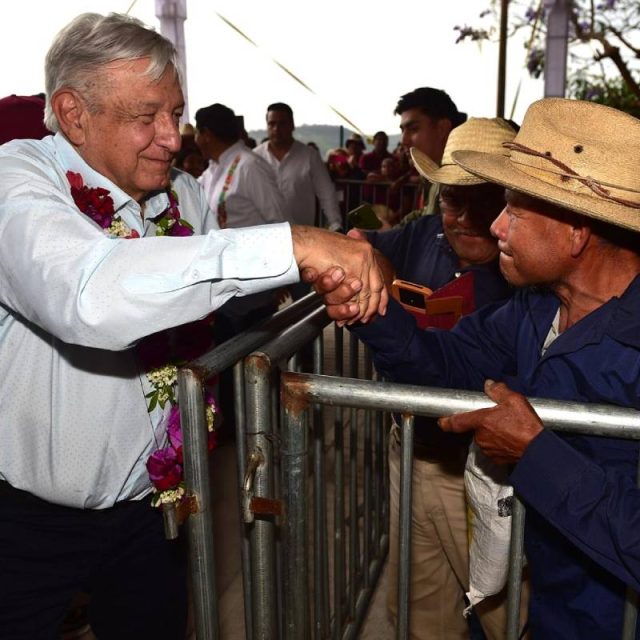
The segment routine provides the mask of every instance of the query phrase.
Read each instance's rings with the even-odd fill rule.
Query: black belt
[[[38,497],[31,493],[14,487],[7,482],[0,480],[0,503],[8,504],[16,506],[26,506],[60,512],[62,510],[66,510],[75,512],[82,511],[87,513],[100,514],[111,512],[117,509],[121,509],[139,504],[142,501],[136,500],[126,500],[117,502],[114,506],[102,509],[83,508],[71,507],[50,502]]]

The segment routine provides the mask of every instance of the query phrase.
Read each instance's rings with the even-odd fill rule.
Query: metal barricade
[[[178,372],[184,436],[185,477],[188,489],[198,499],[199,511],[188,518],[192,584],[197,639],[206,640],[218,638],[212,522],[209,510],[209,485],[202,380],[234,364],[237,423],[243,429],[238,438],[238,483],[242,490],[242,556],[246,638],[356,638],[388,549],[387,443],[384,416],[392,412],[402,414],[401,438],[400,549],[397,638],[408,638],[410,566],[413,415],[442,416],[492,406],[485,394],[372,381],[371,361],[367,359],[360,380],[358,342],[349,334],[349,349],[343,350],[343,330],[335,328],[336,359],[330,376],[319,376],[324,358],[322,334],[329,320],[313,294],[218,348]],[[532,404],[547,428],[605,436],[640,439],[640,413],[630,409],[533,399]],[[509,585],[508,640],[518,639],[518,607],[523,556],[524,506],[514,499]],[[297,351],[313,342],[313,374],[294,373],[299,367]],[[629,596],[622,640],[635,637],[635,596]],[[335,493],[331,507],[326,482],[328,449],[332,455]],[[329,446],[322,408],[333,408],[333,446]],[[365,410],[363,422],[355,415]]]
[[[385,205],[393,214],[393,218],[399,220],[409,213],[419,208],[418,206],[421,193],[421,185],[414,183],[407,183],[394,190],[393,183],[384,181],[378,182],[368,182],[363,180],[341,179],[335,179],[335,185],[341,210],[343,217],[352,210],[363,203]],[[349,227],[348,221],[345,220],[345,228]]]
[[[315,638],[355,637],[384,560],[388,545],[388,501],[386,495],[386,444],[380,424],[373,439],[372,417],[366,417],[364,442],[359,441],[354,410],[345,422],[341,411],[334,416],[335,447],[327,446],[321,406],[317,406],[313,416],[312,452],[296,458],[297,441],[284,441],[280,430],[279,377],[281,369],[299,369],[298,352],[306,345],[313,345],[313,372],[323,372],[323,331],[330,322],[317,296],[311,295],[273,317],[212,351],[179,371],[178,381],[184,430],[185,481],[189,493],[197,498],[198,512],[190,516],[186,524],[190,547],[192,591],[196,637],[208,640],[219,636],[214,563],[214,536],[211,512],[202,381],[233,365],[236,396],[238,483],[241,489],[242,564],[246,638],[300,637],[298,629],[307,628],[312,618]],[[299,546],[290,541],[307,532],[288,527],[312,503],[314,523],[313,607],[304,610],[286,605],[306,580],[306,574],[286,574],[288,551]],[[360,356],[357,340],[349,334],[347,350],[343,349],[343,330],[334,326],[335,362],[328,362],[332,373],[342,376],[346,367],[349,376],[357,376]],[[309,459],[313,468],[314,490],[308,497],[279,482],[281,470],[288,478],[291,467],[310,473]],[[337,490],[329,511],[326,484],[326,451],[331,450]],[[364,360],[362,375],[372,377],[371,360]],[[327,523],[328,513],[336,524],[329,530]],[[328,566],[330,547],[335,566]],[[289,506],[286,513],[281,512],[285,501]]]
[[[207,432],[203,401],[203,381],[233,366],[237,389],[242,389],[242,359],[254,349],[280,333],[294,321],[321,305],[318,296],[311,294],[302,299],[221,345],[179,370],[178,375],[178,387],[181,400],[180,407],[184,441],[184,471],[185,483],[189,493],[196,497],[198,511],[190,515],[186,523],[190,554],[191,589],[194,606],[194,623],[198,639],[214,640],[219,638],[217,600],[215,584],[214,541],[212,515],[210,509],[211,499],[207,443]],[[243,471],[245,458],[243,438],[239,438],[237,445],[240,475]],[[245,411],[242,396],[236,398],[236,415],[239,425],[243,422]],[[242,549],[243,567],[248,565],[248,547],[245,542]],[[245,580],[245,601],[250,607],[250,581]],[[241,475],[238,479],[241,486],[244,479]]]
[[[275,402],[270,392],[272,378],[283,364],[296,367],[291,356],[316,335],[313,370],[321,370],[322,338],[320,331],[328,323],[324,310],[318,310],[245,359],[245,388],[247,407],[252,419],[247,421],[247,449],[250,456],[259,456],[262,461],[255,473],[255,491],[272,503],[281,496],[285,508],[278,524],[275,511],[262,518],[254,517],[250,536],[253,596],[253,638],[302,638],[312,635],[317,638],[354,638],[362,622],[385,558],[388,546],[388,504],[383,487],[386,470],[384,465],[386,444],[378,428],[379,437],[373,440],[371,416],[365,416],[363,441],[359,442],[356,416],[352,411],[347,426],[335,415],[335,457],[334,464],[335,494],[333,504],[334,524],[328,537],[324,430],[318,411],[312,412],[313,422],[294,430],[281,430],[278,420],[273,419]],[[357,370],[358,342],[350,336],[349,367],[352,376]],[[311,516],[314,521],[312,581],[310,577],[311,565],[306,562],[310,545],[308,520]],[[334,565],[330,571],[328,538],[332,536]],[[365,375],[371,376],[371,363],[365,363]],[[275,478],[282,479],[282,491],[277,491]],[[308,480],[313,476],[313,492],[308,492]],[[329,576],[333,575],[333,596],[331,600]],[[280,550],[277,543],[279,529],[281,533]],[[345,453],[348,458],[348,472],[345,463]]]
[[[289,373],[282,376],[282,392],[285,415],[283,429],[289,439],[300,438],[305,429],[304,417],[310,404],[317,403],[399,413],[403,415],[401,435],[400,525],[399,530],[400,560],[398,594],[397,639],[408,638],[411,523],[411,492],[413,433],[413,415],[437,417],[494,406],[483,393],[471,392],[303,374]],[[640,413],[635,410],[604,405],[584,404],[542,399],[529,400],[546,427],[561,431],[621,438],[640,439]],[[522,503],[516,500],[512,520],[512,539],[509,570],[507,640],[517,640],[519,636],[518,620],[523,553],[524,509]],[[305,546],[288,549],[286,573],[294,575],[308,565]],[[634,639],[637,609],[634,596],[630,595],[627,599],[622,640]],[[296,591],[296,607],[302,609],[307,606],[304,592]],[[305,637],[305,627],[300,626],[296,637]],[[301,482],[293,470],[290,482]],[[296,518],[304,518],[304,511],[296,512]],[[296,521],[295,527],[303,528],[306,524]],[[304,496],[304,486],[299,491]]]

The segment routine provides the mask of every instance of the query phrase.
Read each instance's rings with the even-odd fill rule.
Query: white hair
[[[150,62],[145,74],[154,81],[160,79],[168,65],[172,65],[177,77],[181,81],[176,49],[169,40],[133,17],[114,13],[105,16],[94,13],[84,13],[77,17],[57,34],[46,56],[45,67],[46,106],[44,124],[50,131],[57,132],[60,127],[51,106],[51,98],[60,88],[68,87],[76,90],[86,99],[89,109],[95,112],[99,109],[100,99],[96,77],[103,66],[118,60],[125,61],[149,58]]]

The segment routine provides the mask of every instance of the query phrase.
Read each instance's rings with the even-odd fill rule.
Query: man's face
[[[209,151],[210,143],[210,139],[211,135],[209,129],[202,129],[196,128],[194,139],[195,144],[199,148],[202,155],[208,162],[211,158],[211,155]]]
[[[276,145],[289,144],[293,138],[292,134],[294,129],[294,124],[289,114],[283,111],[274,110],[267,112],[267,131],[270,142]]]
[[[547,207],[542,203],[521,200],[516,193],[507,190],[506,194],[507,204],[491,226],[491,232],[498,240],[498,246],[500,253],[500,268],[506,280],[515,286],[539,284],[553,285],[561,280],[571,267],[571,238],[573,226],[567,217],[555,212],[543,212]]]
[[[395,157],[388,157],[383,160],[381,164],[380,172],[383,177],[387,180],[391,181],[395,180],[398,176],[399,172],[399,167],[398,162]]]
[[[504,206],[504,189],[496,185],[484,183],[479,185],[465,186],[454,186],[442,185],[440,192],[440,204],[444,233],[450,245],[460,259],[461,266],[486,263],[496,258],[498,254],[498,246],[490,231],[491,224]]]
[[[401,143],[408,148],[414,147],[424,153],[436,163],[440,163],[451,127],[451,122],[447,119],[436,120],[430,117],[417,108],[413,108],[405,111],[400,114]]]
[[[349,141],[346,144],[346,150],[349,155],[358,157],[362,155],[362,147],[357,142]]]
[[[169,182],[169,171],[174,154],[180,149],[181,141],[178,125],[184,106],[183,95],[173,69],[168,67],[159,81],[153,82],[143,74],[148,65],[148,59],[143,58],[132,62],[110,64],[104,72],[104,91],[102,95],[100,108],[97,113],[83,112],[85,138],[78,148],[80,154],[90,166],[112,181],[135,200],[140,200],[148,192],[166,187]]]
[[[388,145],[388,136],[380,134],[375,137],[373,142],[374,150],[379,153],[383,153],[387,151]]]

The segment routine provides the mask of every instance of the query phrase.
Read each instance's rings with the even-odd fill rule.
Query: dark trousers
[[[5,640],[58,640],[60,626],[73,595],[81,590],[90,594],[89,621],[98,640],[139,640],[144,637],[159,640],[184,640],[186,623],[186,559],[180,545],[164,538],[161,512],[151,507],[149,497],[137,502],[124,502],[106,510],[84,510],[53,505],[0,481],[0,639]]]

